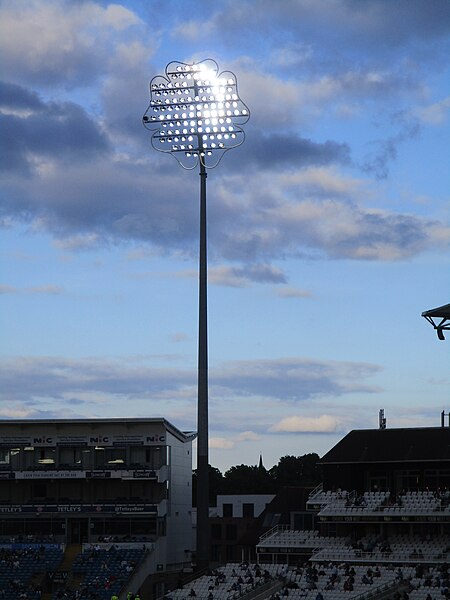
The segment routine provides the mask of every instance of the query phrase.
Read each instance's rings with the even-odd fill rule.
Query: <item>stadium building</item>
[[[262,534],[256,549],[261,562],[295,563],[306,558],[315,561],[340,561],[397,564],[425,563],[439,564],[447,561],[450,556],[450,426],[423,428],[355,430],[349,433],[321,459],[323,483],[310,493],[305,507],[313,515],[310,530],[297,530],[292,513],[285,516],[284,522]]]
[[[145,545],[150,551],[153,571],[158,571],[190,565],[192,552],[192,444],[195,434],[182,432],[163,418],[147,419],[0,420],[0,543],[44,541],[56,544],[77,545],[123,543]]]

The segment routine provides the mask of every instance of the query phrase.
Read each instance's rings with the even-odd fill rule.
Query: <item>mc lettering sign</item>
[[[55,446],[55,442],[53,437],[49,436],[36,436],[32,438],[32,446],[36,447],[49,446]]]
[[[91,435],[90,437],[89,435],[88,445],[93,446],[101,446],[99,447],[108,446],[112,446],[112,437],[108,435]]]
[[[147,435],[146,438],[146,445],[157,445],[165,443],[166,438],[165,435],[157,434],[153,435]]]

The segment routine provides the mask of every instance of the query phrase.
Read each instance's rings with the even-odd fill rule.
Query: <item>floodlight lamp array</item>
[[[250,114],[248,108],[239,97],[235,74],[229,71],[219,72],[218,64],[213,59],[207,59],[198,63],[190,64],[178,62],[172,62],[167,65],[164,76],[159,74],[150,81],[150,104],[143,117],[143,125],[152,132],[152,145],[158,151],[172,154],[185,169],[194,169],[200,162],[209,169],[217,166],[225,152],[242,144],[245,139],[245,134],[241,126],[248,121]]]

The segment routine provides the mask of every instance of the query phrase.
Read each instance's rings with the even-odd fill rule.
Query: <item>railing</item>
[[[399,586],[400,581],[392,581],[381,584],[377,587],[373,587],[369,590],[367,590],[355,596],[352,596],[352,600],[365,600],[383,594],[388,591],[392,591]]]
[[[318,547],[313,552],[310,561],[313,562],[320,561],[363,562],[384,564],[385,563],[413,564],[420,563],[439,563],[447,560],[447,556],[438,551],[423,552],[420,556],[411,556],[411,552],[396,552],[394,549],[391,553],[373,552],[366,552],[350,548],[346,549],[342,548],[338,550],[330,548]]]
[[[310,493],[307,502],[312,501],[312,498],[316,495],[323,491],[323,483],[319,483]]]
[[[286,531],[291,529],[289,525],[276,525],[268,531],[261,535],[259,539],[259,543],[265,539],[270,536],[282,531]]]

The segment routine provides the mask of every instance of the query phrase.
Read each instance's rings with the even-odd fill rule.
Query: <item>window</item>
[[[107,468],[105,469],[123,468],[123,466],[126,462],[126,452],[125,448],[109,447],[95,447],[95,468]]]
[[[52,448],[34,448],[34,452],[29,452],[33,454],[33,466],[45,469],[53,467],[55,464],[56,449]]]
[[[252,503],[243,503],[243,517],[246,518],[253,518],[254,516],[254,504]]]
[[[82,467],[82,447],[61,447],[59,453],[59,468],[65,468]]]
[[[230,503],[224,503],[223,506],[223,517],[233,517],[233,505]]]

